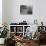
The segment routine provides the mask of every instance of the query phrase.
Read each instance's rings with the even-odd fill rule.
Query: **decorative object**
[[[30,32],[30,27],[27,27],[26,32],[26,37],[28,40],[32,39],[32,32]]]
[[[3,32],[2,30],[0,38],[6,38],[7,36],[8,29],[7,28],[7,24],[5,22],[3,25]]]
[[[0,44],[4,44],[5,38],[0,38]]]
[[[5,22],[3,25],[3,31],[0,31],[0,44],[4,44],[4,41],[7,36],[8,31],[7,26],[7,24]]]
[[[37,19],[35,19],[34,22],[34,24],[37,24]]]
[[[32,7],[31,6],[21,5],[20,6],[20,14],[25,14],[23,15],[27,14],[30,15],[28,14],[32,14]]]

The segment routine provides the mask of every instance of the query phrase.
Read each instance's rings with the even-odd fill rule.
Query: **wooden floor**
[[[1,44],[0,46],[5,46]]]
[[[39,46],[38,44],[34,44],[34,42],[32,46]],[[46,45],[40,45],[41,46],[46,46]],[[5,45],[0,45],[0,46],[4,46]]]
[[[39,45],[42,46],[46,46],[46,45]]]

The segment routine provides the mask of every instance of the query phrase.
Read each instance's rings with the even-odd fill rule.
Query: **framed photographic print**
[[[25,14],[23,15],[27,14],[25,15],[29,14],[32,14],[32,7],[31,6],[21,5],[20,6],[20,14]]]

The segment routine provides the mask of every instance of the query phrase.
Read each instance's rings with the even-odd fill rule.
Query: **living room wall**
[[[3,3],[3,22],[5,22],[5,21],[9,24],[15,22],[13,23],[17,22],[18,23],[24,21],[22,20],[26,20],[29,24],[34,23],[34,21],[36,18],[39,25],[41,21],[43,21],[45,26],[46,24],[46,0],[4,0]],[[20,5],[24,5],[23,4],[28,6],[32,6],[33,8],[33,14],[31,15],[21,15],[20,12]]]
[[[0,27],[2,27],[2,0],[0,0]]]

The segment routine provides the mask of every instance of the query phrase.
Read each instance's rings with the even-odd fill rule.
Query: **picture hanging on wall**
[[[24,14],[25,15],[30,14],[28,15],[32,14],[32,12],[33,8],[31,6],[21,5],[20,6],[20,14]]]

